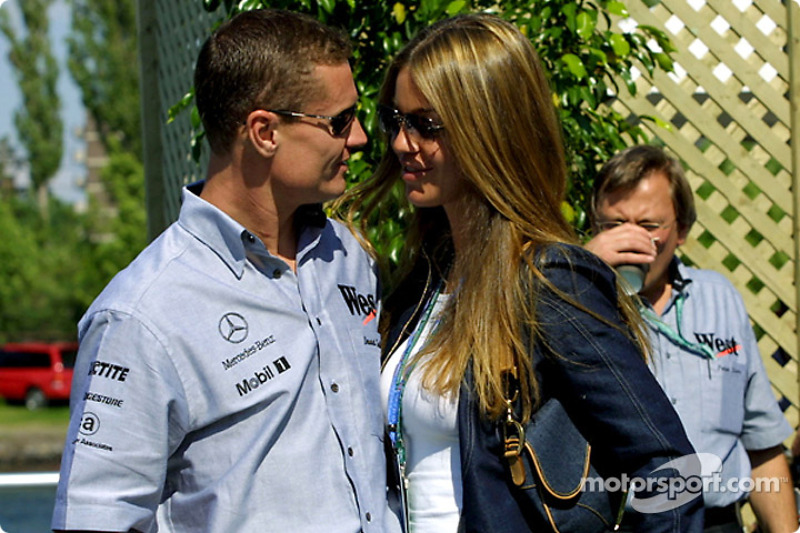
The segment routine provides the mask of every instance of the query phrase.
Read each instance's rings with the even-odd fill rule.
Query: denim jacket
[[[538,342],[531,351],[540,388],[540,405],[553,396],[561,402],[574,424],[592,446],[592,465],[605,478],[627,479],[675,475],[675,470],[653,472],[669,461],[694,453],[677,415],[643,360],[637,348],[626,335],[573,305],[543,286],[540,290],[535,312],[545,342]],[[458,419],[463,495],[459,532],[508,533],[551,530],[549,525],[524,514],[514,497],[514,492],[502,454],[502,440],[495,423],[480,413],[468,371],[460,388]],[[547,248],[545,258],[538,267],[556,288],[593,313],[615,322],[620,321],[614,272],[597,257],[577,246],[555,245]],[[626,514],[623,522],[635,531],[651,533],[703,531],[702,496],[697,496],[677,507],[662,493],[653,496],[661,499],[660,512]],[[398,297],[387,302],[390,320],[385,346],[391,347],[413,332],[423,305],[436,283],[429,267],[427,272],[411,276]]]

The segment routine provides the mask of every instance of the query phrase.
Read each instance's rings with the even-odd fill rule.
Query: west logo
[[[240,397],[253,391],[276,376],[270,365],[266,365],[259,370],[255,371],[252,377],[246,378],[240,383],[235,384]],[[284,356],[272,362],[278,374],[288,371],[291,367],[289,362]]]
[[[366,295],[360,294],[355,287],[339,284],[338,287],[351,314],[358,316],[366,316],[375,310],[375,299],[373,295]]]
[[[729,339],[716,338],[715,333],[700,333],[694,332],[695,336],[698,342],[705,344],[717,353],[717,356],[732,354],[738,355],[740,347],[737,343],[733,337]]]

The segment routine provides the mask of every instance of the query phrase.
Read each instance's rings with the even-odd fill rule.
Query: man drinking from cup
[[[592,214],[595,236],[585,246],[620,272],[640,270],[640,284],[621,281],[640,296],[641,311],[651,329],[649,365],[680,417],[690,440],[705,463],[704,476],[703,496],[706,509],[706,532],[740,531],[739,506],[748,498],[764,531],[796,531],[798,524],[790,476],[780,444],[793,432],[775,400],[741,296],[727,279],[717,272],[686,267],[675,254],[677,247],[683,244],[696,217],[692,191],[679,162],[659,148],[645,145],[628,148],[610,159],[595,180],[592,198]],[[750,478],[776,480],[772,483],[742,483]],[[755,486],[749,494],[741,487]]]

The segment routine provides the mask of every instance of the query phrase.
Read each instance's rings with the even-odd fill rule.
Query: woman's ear
[[[245,123],[245,133],[252,145],[258,153],[265,157],[272,157],[277,149],[277,142],[275,133],[279,120],[277,115],[268,111],[259,109],[251,112],[248,116]]]

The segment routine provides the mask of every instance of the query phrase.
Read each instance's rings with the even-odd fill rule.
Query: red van
[[[45,406],[52,401],[64,401],[69,399],[74,365],[78,347],[78,343],[10,343],[0,347],[0,396],[11,402],[23,402],[27,408],[33,410]]]

